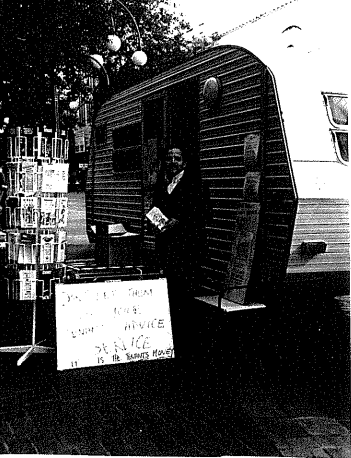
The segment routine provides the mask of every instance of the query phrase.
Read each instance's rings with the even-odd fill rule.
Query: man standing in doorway
[[[206,246],[205,228],[208,217],[209,200],[201,181],[200,175],[189,165],[184,153],[180,148],[172,148],[167,153],[155,189],[153,205],[161,210],[168,220],[164,227],[156,236],[156,249],[160,265],[163,270],[168,281],[170,300],[182,296],[183,302],[188,294],[194,293],[197,285],[199,270]],[[181,302],[176,300],[177,304]]]

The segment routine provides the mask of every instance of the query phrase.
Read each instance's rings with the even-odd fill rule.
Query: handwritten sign
[[[72,284],[56,284],[56,322],[57,344],[57,366],[58,370],[87,367],[136,361],[170,358],[174,357],[172,333],[169,308],[167,284],[166,279],[127,281],[119,281],[107,283]]]

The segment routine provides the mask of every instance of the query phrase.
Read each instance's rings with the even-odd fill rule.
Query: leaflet
[[[66,239],[66,232],[64,231],[58,231],[57,236],[58,243],[57,244],[57,248],[56,261],[57,263],[61,263],[65,261],[65,257]]]
[[[22,228],[36,228],[37,224],[37,208],[38,204],[37,197],[22,197],[20,205],[20,224]]]
[[[53,263],[54,262],[54,258],[55,234],[42,234],[40,237],[40,263],[43,264]]]
[[[68,164],[64,163],[59,163],[57,164],[43,164],[43,169],[42,192],[49,192],[68,193]]]
[[[19,299],[22,300],[35,300],[36,298],[36,271],[34,270],[20,270],[19,272],[20,286],[20,295]]]
[[[66,197],[60,197],[62,198],[58,198],[58,227],[65,227],[67,226],[68,208],[68,198]]]
[[[56,199],[54,198],[45,198],[45,197],[41,199],[41,215],[40,224],[41,228],[54,228],[56,225]]]
[[[153,207],[146,215],[146,216],[155,226],[161,230],[163,229],[168,221],[168,219],[161,211],[158,207]]]
[[[37,190],[37,164],[32,162],[23,162],[22,165],[22,172],[21,170],[22,177],[23,189],[26,194],[32,194],[36,192]]]
[[[20,264],[35,264],[36,258],[35,260],[36,246],[35,247],[36,239],[36,234],[31,234],[23,233],[19,235],[18,255],[17,262]]]

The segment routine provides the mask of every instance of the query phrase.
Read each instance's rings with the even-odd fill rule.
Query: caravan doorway
[[[144,100],[143,105],[143,139],[142,158],[143,180],[143,213],[144,215],[151,209],[154,186],[166,153],[170,147],[179,147],[185,154],[190,165],[199,171],[199,85],[197,77],[192,79],[173,85]],[[148,223],[144,219],[143,226],[143,233],[144,247],[147,251],[154,250],[154,237],[147,231]]]

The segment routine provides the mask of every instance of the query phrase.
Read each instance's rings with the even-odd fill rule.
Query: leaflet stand
[[[42,207],[43,191],[42,187],[44,178],[42,175],[41,185],[39,185],[39,174],[36,177],[37,186],[35,196],[37,203],[36,207],[33,212],[34,219],[36,217],[36,225],[31,226],[35,231],[35,263],[32,258],[22,261],[22,263],[30,264],[28,272],[36,272],[29,280],[30,288],[30,300],[25,296],[25,300],[32,302],[33,307],[31,344],[2,347],[0,347],[0,352],[19,353],[24,353],[17,361],[17,366],[19,366],[28,359],[31,354],[36,353],[51,353],[55,351],[55,348],[47,346],[41,345],[45,340],[36,343],[36,332],[38,301],[39,303],[38,285],[40,281],[39,274],[41,271],[41,264],[46,262],[45,253],[42,254],[41,238],[42,220]],[[67,158],[66,144],[64,150],[60,147],[61,155],[57,154],[56,145],[62,145],[62,140],[57,138],[57,134],[55,131],[55,141],[53,141],[53,147],[55,144],[55,151],[52,155],[53,163],[63,163]],[[62,265],[64,258],[64,252],[60,246],[60,243],[65,246],[65,242],[60,241],[58,241],[57,249],[52,247],[53,259],[49,259],[48,264]],[[59,227],[64,227],[65,223],[60,221],[61,215],[57,197],[55,200],[55,230]],[[19,281],[20,289],[24,287],[24,280],[8,279],[8,284],[12,283],[9,289],[9,299],[11,294],[15,295],[16,290],[14,285]],[[12,142],[10,142],[11,147],[9,151],[12,162],[17,162],[17,156],[21,155],[20,148],[12,149]],[[42,136],[38,129],[37,136],[37,156],[39,159],[42,155]],[[13,248],[15,264],[21,243],[15,242],[12,248],[8,241],[9,253]],[[19,127],[16,133],[17,135],[15,144],[22,145]],[[22,227],[17,217],[15,212],[13,228]],[[43,293],[40,298],[42,300],[46,299],[51,296],[51,286],[47,298]],[[33,253],[33,244],[29,244],[30,252]],[[56,196],[62,192],[57,193],[55,189],[52,189]],[[18,235],[18,229],[16,229],[15,236]],[[26,250],[23,244],[23,252]],[[33,146],[33,157],[35,148]],[[50,285],[52,281],[56,281],[50,279]],[[60,206],[62,201],[60,197]],[[15,181],[17,183],[17,176]],[[22,292],[22,295],[26,294]]]

